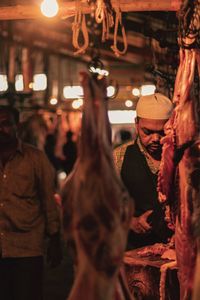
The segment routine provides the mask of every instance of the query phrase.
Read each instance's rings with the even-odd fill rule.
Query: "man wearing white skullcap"
[[[165,96],[160,93],[154,93],[156,94],[145,96],[141,96],[137,104],[136,108],[136,112],[138,117],[145,118],[165,120],[169,119],[170,116],[173,108],[171,100]]]
[[[157,189],[157,177],[160,164],[162,148],[160,141],[164,134],[164,126],[172,113],[173,107],[171,100],[159,92],[154,94],[146,96],[141,96],[136,107],[136,127],[137,137],[135,141],[130,143],[125,144],[115,149],[114,154],[114,158],[116,165],[120,172],[123,181],[130,194],[134,200],[135,208],[135,212],[131,224],[128,240],[127,249],[131,249],[162,242],[167,242],[172,233],[167,227],[165,222],[164,215],[161,205],[158,200]]]

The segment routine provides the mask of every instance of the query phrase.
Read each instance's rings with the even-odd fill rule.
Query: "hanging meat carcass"
[[[177,107],[177,115],[175,127],[176,135],[176,141],[178,153],[177,161],[178,165],[177,169],[179,181],[178,191],[179,197],[179,207],[178,216],[176,221],[175,240],[175,244],[180,284],[181,299],[191,299],[191,296],[193,285],[194,270],[196,261],[196,240],[194,237],[192,225],[192,218],[195,212],[194,209],[195,201],[199,201],[194,197],[195,193],[192,175],[194,170],[193,166],[196,159],[194,152],[195,143],[198,139],[198,133],[197,120],[195,120],[194,105],[190,93],[191,87],[193,82],[197,50],[190,50],[184,49],[184,56],[183,63],[184,63],[180,94],[180,101]]]
[[[77,161],[75,167],[65,185],[63,191],[63,218],[65,235],[69,245],[74,249],[76,260],[76,268],[75,281],[68,300],[111,300],[132,299],[125,284],[122,282],[123,272],[118,273],[121,265],[125,248],[130,219],[133,213],[131,201],[125,189],[116,172],[112,158],[111,137],[106,107],[106,87],[104,81],[98,81],[91,78],[86,74],[82,73],[83,78],[82,83],[84,91],[84,105],[82,121],[82,130],[79,145],[79,152]]]
[[[199,196],[199,185],[200,179],[199,175],[200,171],[199,158],[200,150],[199,145],[200,141],[199,132],[199,116],[195,112],[195,104],[194,97],[191,96],[191,90],[194,78],[195,68],[196,61],[198,63],[199,50],[195,49],[180,49],[180,63],[176,78],[174,94],[173,100],[176,105],[173,115],[165,127],[166,136],[163,140],[163,151],[161,163],[161,168],[158,179],[158,189],[160,201],[167,201],[171,208],[171,220],[175,227],[175,245],[180,286],[180,300],[191,299],[196,258],[197,248],[194,230],[195,223],[191,223],[195,218],[196,212],[194,208],[198,206]],[[177,205],[177,211],[174,210]]]

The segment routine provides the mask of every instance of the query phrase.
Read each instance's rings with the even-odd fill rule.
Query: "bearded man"
[[[135,212],[132,218],[128,240],[127,250],[154,244],[167,242],[172,233],[167,226],[163,209],[158,200],[157,187],[157,177],[161,160],[162,146],[160,142],[161,139],[164,135],[164,126],[171,114],[173,109],[172,101],[160,93],[154,93],[156,94],[145,96],[141,96],[136,107],[136,127],[137,137],[134,142],[130,142],[119,147],[114,150],[114,157],[115,163],[121,175],[121,177],[125,185],[134,201],[135,208]]]

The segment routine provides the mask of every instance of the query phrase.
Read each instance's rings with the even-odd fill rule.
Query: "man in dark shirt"
[[[55,187],[55,172],[44,153],[32,146],[24,143],[17,138],[17,128],[19,120],[19,114],[16,109],[8,107],[0,107],[0,298],[6,300],[16,299],[17,300],[39,300],[43,299],[42,291],[43,265],[43,261],[45,237],[49,236],[49,242],[47,252],[47,258],[52,265],[57,265],[61,259],[60,230],[60,219],[58,210],[54,199]]]
[[[72,170],[74,165],[77,158],[77,147],[76,142],[73,141],[73,132],[69,130],[69,131],[66,132],[66,137],[67,141],[66,142],[63,146],[63,153],[65,157],[65,160],[63,164],[64,166],[64,172],[65,170],[68,175]]]
[[[142,96],[137,103],[136,111],[137,115],[136,122],[137,138],[135,142],[131,142],[115,149],[114,154],[115,163],[120,172],[123,181],[134,201],[135,205],[135,213],[132,219],[128,241],[128,249],[136,248],[160,242],[166,242],[172,233],[168,228],[165,222],[165,216],[161,205],[158,200],[157,189],[157,179],[161,158],[162,146],[160,141],[164,134],[164,126],[171,114],[173,106],[170,100],[160,93],[156,93],[149,96]]]

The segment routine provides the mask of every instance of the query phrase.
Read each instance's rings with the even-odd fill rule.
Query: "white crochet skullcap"
[[[140,97],[136,106],[136,112],[138,117],[150,119],[158,119],[165,120],[169,119],[173,109],[173,105],[170,99],[160,93],[156,93],[154,94]]]

